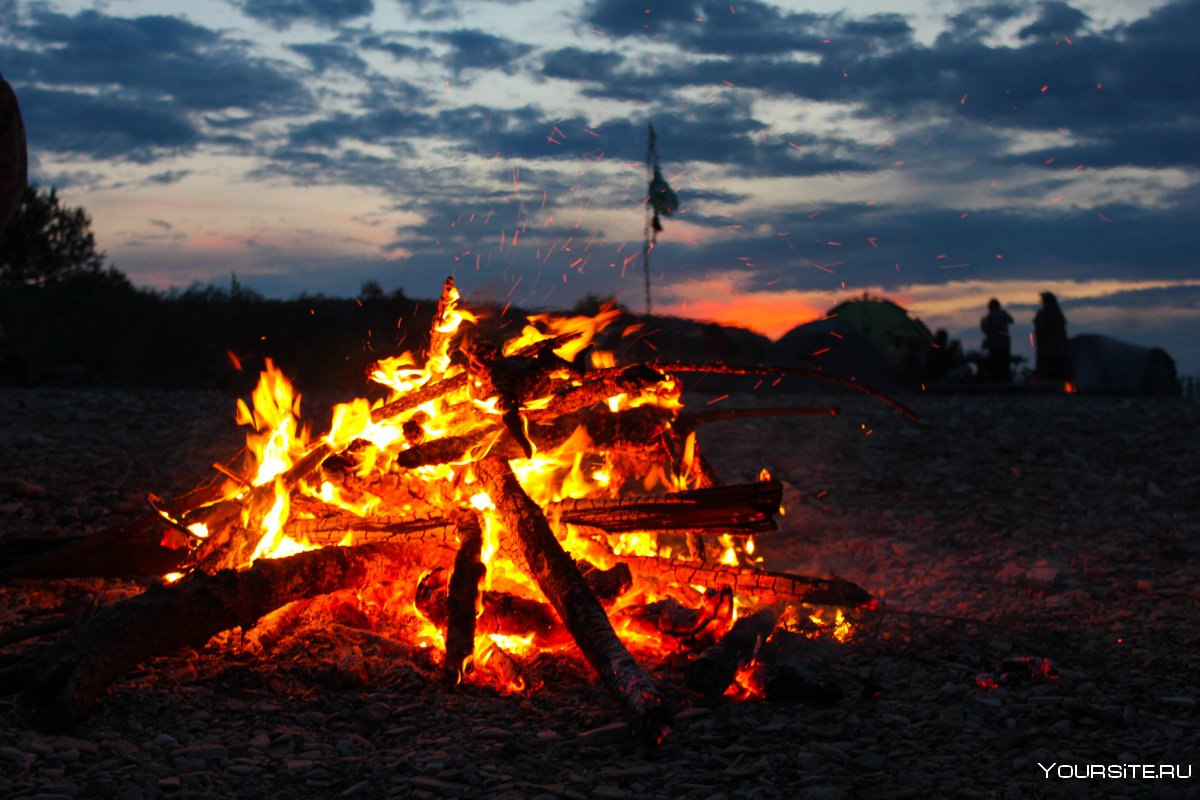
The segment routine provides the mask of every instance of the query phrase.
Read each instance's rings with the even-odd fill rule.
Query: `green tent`
[[[864,295],[860,298],[843,302],[827,312],[826,316],[851,324],[863,332],[882,353],[888,353],[898,335],[908,346],[924,351],[928,348],[933,338],[929,329],[922,321],[910,315],[906,309],[889,300]]]

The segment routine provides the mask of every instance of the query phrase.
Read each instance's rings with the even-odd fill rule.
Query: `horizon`
[[[91,213],[98,246],[135,285],[160,290],[237,280],[271,299],[306,294],[352,297],[367,280],[414,297],[435,297],[445,275],[455,275],[464,294],[533,309],[568,308],[584,296],[614,297],[635,314],[644,309],[641,260],[646,192],[646,126],[655,125],[663,173],[681,200],[650,255],[654,313],[736,325],[776,338],[852,296],[885,296],[975,350],[987,298],[998,297],[1014,317],[1014,353],[1033,360],[1028,334],[1041,290],[1058,294],[1072,334],[1096,333],[1168,351],[1182,374],[1200,374],[1200,271],[1192,229],[1200,204],[1194,138],[1200,87],[1183,79],[1200,48],[1200,0],[1130,4],[1104,0],[942,4],[871,0],[847,10],[831,2],[590,2],[399,0],[197,0],[188,4],[130,0],[102,3],[0,1],[9,29],[0,32],[0,70],[18,93],[29,136],[31,179]]]

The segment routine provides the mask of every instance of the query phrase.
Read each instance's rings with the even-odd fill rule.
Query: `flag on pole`
[[[670,216],[678,210],[678,197],[663,176],[660,167],[657,149],[657,139],[653,126],[649,125],[648,130],[647,171],[649,177],[648,184],[648,195],[645,204],[646,214],[645,238],[642,257],[645,282],[646,313],[648,317],[651,312],[651,284],[649,262],[650,253],[657,242],[657,234],[663,230],[660,218]]]

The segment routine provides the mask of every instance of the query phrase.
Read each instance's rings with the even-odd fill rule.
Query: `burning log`
[[[815,707],[826,707],[844,699],[845,693],[838,681],[835,662],[825,643],[794,632],[780,629],[761,646],[756,659],[758,663],[749,676],[749,683],[760,690],[769,702],[776,703],[798,702]]]
[[[433,565],[449,563],[450,554],[447,550],[390,545],[375,545],[352,548],[327,548],[280,559],[263,559],[241,572],[225,570],[212,575],[197,572],[173,585],[156,588],[106,607],[54,645],[32,663],[10,668],[0,676],[0,685],[10,691],[25,691],[34,709],[34,725],[46,731],[62,731],[77,723],[94,705],[107,686],[141,662],[186,646],[200,646],[215,634],[235,627],[250,628],[264,615],[292,601],[309,598],[346,588],[408,577],[415,583],[417,573]]]
[[[465,664],[474,651],[476,610],[480,582],[487,570],[481,560],[482,542],[482,529],[480,521],[474,513],[462,512],[458,526],[462,542],[455,558],[447,592],[447,614],[444,665],[444,677],[448,684],[457,685],[461,680]]]
[[[745,534],[776,530],[774,516],[778,511],[782,498],[782,484],[777,481],[762,481],[756,483],[674,492],[665,495],[638,497],[564,499],[547,509],[563,523],[577,524],[601,529],[608,533],[648,531],[709,529],[736,530]]]
[[[781,503],[782,485],[774,480],[754,483],[668,493],[656,496],[609,498],[571,498],[547,505],[547,516],[561,523],[584,526],[609,534],[637,531],[658,532],[681,531],[702,535],[766,533],[777,529],[773,518]],[[452,546],[460,528],[453,519],[440,514],[417,516],[369,516],[341,513],[319,518],[290,520],[283,529],[288,535],[320,546],[407,541]]]
[[[738,619],[722,639],[689,663],[685,675],[685,686],[711,697],[719,697],[730,685],[738,671],[748,663],[763,642],[770,636],[778,621],[778,612],[772,607],[765,607],[748,616]]]
[[[803,604],[826,605],[850,608],[869,606],[873,601],[872,596],[855,583],[839,578],[820,578],[749,569],[719,564],[712,564],[642,556],[623,556],[621,560],[628,565],[636,581],[649,581],[662,593],[677,597],[685,602],[689,599],[680,592],[693,585],[715,588],[727,586],[748,605],[765,605],[779,603],[790,605]]]
[[[520,558],[571,634],[585,657],[621,706],[633,729],[653,742],[660,742],[668,734],[671,712],[653,680],[636,661],[616,635],[602,607],[588,588],[576,565],[561,547],[540,508],[528,497],[505,460],[490,457],[475,463],[476,474],[494,503],[501,518],[515,539]]]

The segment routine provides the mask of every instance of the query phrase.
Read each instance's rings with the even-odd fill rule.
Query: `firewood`
[[[459,533],[456,521],[443,515],[413,516],[374,516],[362,517],[349,512],[316,519],[292,519],[285,524],[283,530],[287,535],[315,546],[329,546],[344,543],[352,545],[404,542],[453,547]]]
[[[454,561],[453,570],[449,580],[446,603],[447,611],[444,664],[444,678],[449,685],[456,685],[461,682],[464,667],[474,651],[476,607],[480,583],[487,569],[481,561],[482,539],[481,522],[476,514],[464,511],[459,516],[457,525],[461,538],[461,544]]]
[[[839,679],[846,677],[837,665],[837,653],[832,643],[780,629],[760,649],[757,655],[758,665],[750,675],[750,683],[761,690],[766,699],[773,703],[799,702],[814,707],[824,707],[837,703],[846,696]]]
[[[782,484],[777,481],[763,481],[754,483],[668,493],[664,495],[638,497],[565,499],[549,507],[548,512],[562,522],[599,528],[611,533],[647,530],[685,530],[711,528],[734,529],[747,533],[776,530],[774,519],[782,501]]]
[[[167,524],[156,514],[147,514],[131,523],[115,527],[90,536],[79,538],[32,558],[18,561],[0,571],[0,581],[30,578],[49,579],[76,577],[155,578],[176,569],[186,559],[187,551],[170,549],[159,545]]]
[[[410,577],[414,583],[419,570],[449,563],[453,553],[445,549],[394,545],[374,545],[355,548],[327,548],[280,559],[261,559],[242,572],[224,570],[213,575],[194,573],[173,585],[157,587],[104,608],[52,646],[33,663],[11,669],[0,677],[0,686],[10,691],[25,691],[34,712],[34,726],[47,731],[65,731],[84,717],[111,683],[143,661],[188,646],[199,647],[216,633],[239,626],[252,628],[260,617],[290,602],[350,587]]]
[[[731,566],[642,556],[622,556],[621,560],[629,566],[636,581],[650,581],[660,592],[675,596],[686,603],[688,599],[679,587],[698,585],[714,588],[727,586],[746,603],[753,605],[767,605],[776,603],[826,605],[848,608],[863,607],[873,602],[871,595],[853,582],[834,577],[820,578]]]
[[[562,626],[552,608],[546,603],[502,591],[486,590],[478,594],[478,615],[472,610],[473,631],[476,636],[500,635],[521,637],[532,636],[534,645],[541,648],[557,647],[570,642],[570,635]],[[418,586],[414,605],[423,615],[440,628],[447,631],[447,652],[449,652],[449,580],[446,570],[437,569],[425,576]]]
[[[578,525],[607,534],[635,531],[661,532],[674,531],[693,533],[700,536],[743,535],[768,532],[777,529],[773,519],[781,501],[782,485],[774,480],[650,496],[566,499],[547,505],[547,516],[559,522]],[[321,546],[335,545],[344,542],[351,545],[399,541],[415,541],[452,546],[458,530],[454,520],[443,515],[407,516],[384,515],[363,517],[349,513],[338,513],[326,517],[288,520],[283,531],[293,538]]]
[[[586,659],[618,702],[632,728],[652,742],[660,742],[669,732],[671,711],[653,680],[636,661],[616,635],[602,607],[588,588],[575,564],[556,539],[541,509],[524,491],[506,461],[489,456],[474,465],[476,475],[489,495],[508,531],[514,538],[525,567],[556,611]]]
[[[464,372],[452,377],[433,382],[405,394],[371,411],[372,422],[382,422],[397,417],[430,401],[447,397],[459,392],[465,392],[468,387],[468,375]]]
[[[725,692],[739,669],[747,664],[754,655],[760,644],[770,636],[778,621],[778,613],[774,608],[768,606],[737,620],[729,631],[715,644],[689,663],[685,673],[685,686],[711,697],[717,697]]]

